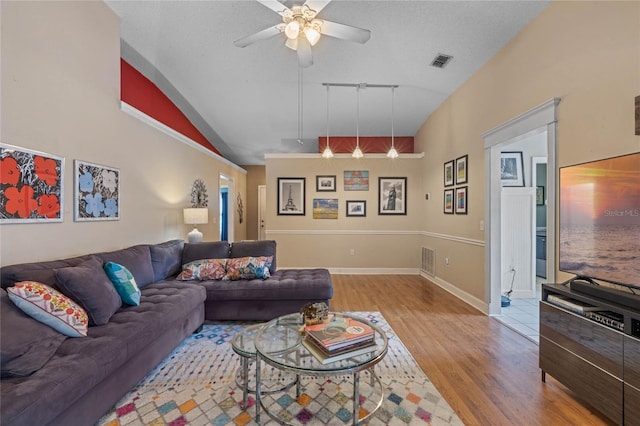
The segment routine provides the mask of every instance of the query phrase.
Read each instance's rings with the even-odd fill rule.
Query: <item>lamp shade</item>
[[[183,210],[184,218],[184,224],[208,224],[208,208],[186,208]]]

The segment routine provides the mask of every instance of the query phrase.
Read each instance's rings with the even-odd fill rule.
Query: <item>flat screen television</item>
[[[613,288],[637,294],[640,289],[640,152],[632,154],[579,164],[560,168],[559,179],[560,185],[559,196],[559,269],[585,279],[598,280],[613,284]]]

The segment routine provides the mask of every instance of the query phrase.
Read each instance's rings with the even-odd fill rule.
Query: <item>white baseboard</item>
[[[444,280],[440,278],[436,277],[432,277],[421,272],[420,275],[427,279],[431,281],[440,287],[478,310],[486,315],[489,315],[489,308],[488,304],[474,296],[464,291],[463,291]]]
[[[331,274],[358,275],[419,275],[419,268],[327,268]],[[301,269],[301,267],[278,267],[278,269]],[[311,269],[315,267],[304,267],[304,269]],[[320,269],[325,267],[316,267]]]

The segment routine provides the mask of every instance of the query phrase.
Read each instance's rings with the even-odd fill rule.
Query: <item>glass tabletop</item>
[[[251,325],[235,335],[232,341],[232,346],[234,351],[239,354],[245,357],[255,357],[256,353],[254,342],[257,332],[265,325],[262,323],[259,324]]]
[[[334,313],[331,321],[338,321],[350,318],[362,322],[374,330],[375,349],[363,354],[324,364],[317,360],[302,343],[304,336],[303,330],[304,326],[302,315],[298,313],[286,315],[275,319],[262,326],[256,333],[254,342],[257,353],[268,363],[283,369],[300,373],[320,374],[325,373],[347,373],[360,371],[371,367],[379,362],[386,355],[388,342],[385,333],[375,324],[364,318],[344,313]]]

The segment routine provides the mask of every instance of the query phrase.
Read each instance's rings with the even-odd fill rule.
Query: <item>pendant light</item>
[[[334,155],[330,147],[329,121],[329,90],[330,88],[327,84],[326,88],[327,94],[327,107],[326,116],[327,130],[326,145],[322,155],[323,158],[332,158]]]
[[[391,88],[391,144],[392,142],[391,147],[387,154],[387,157],[393,159],[397,158],[399,155],[396,149],[395,150],[394,139],[394,91],[395,87],[393,85]]]
[[[357,94],[357,98],[356,121],[356,147],[352,154],[353,159],[354,158],[359,159],[364,157],[364,155],[362,151],[359,146],[359,94],[360,86],[357,86],[356,90]]]

